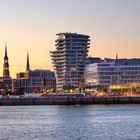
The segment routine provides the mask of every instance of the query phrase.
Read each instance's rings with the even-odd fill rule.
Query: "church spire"
[[[8,57],[7,52],[7,43],[5,41],[5,58]]]
[[[28,51],[27,53],[27,60],[26,67],[26,71],[30,71],[30,67],[29,56]]]
[[[7,44],[5,42],[5,54],[4,59],[3,72],[3,77],[9,77],[10,76],[9,67],[8,57],[7,50]]]

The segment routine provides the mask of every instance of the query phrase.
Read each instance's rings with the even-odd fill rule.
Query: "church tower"
[[[3,72],[3,77],[10,77],[9,66],[8,59],[7,50],[7,46],[5,42],[5,54],[4,59]]]
[[[27,52],[27,60],[26,67],[26,71],[30,71],[30,65],[29,58],[29,54]]]

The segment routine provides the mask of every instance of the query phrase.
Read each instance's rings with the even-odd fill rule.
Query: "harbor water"
[[[140,105],[105,105],[107,106],[102,105],[98,106],[99,105],[92,105],[80,106],[75,106],[0,106],[0,140],[140,140]]]

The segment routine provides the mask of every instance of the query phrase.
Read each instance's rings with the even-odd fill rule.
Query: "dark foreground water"
[[[140,106],[96,106],[91,106],[0,106],[0,140],[140,140]]]

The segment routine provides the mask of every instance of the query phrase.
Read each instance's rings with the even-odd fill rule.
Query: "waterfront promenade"
[[[88,105],[93,104],[91,105],[106,104],[140,104],[140,97],[76,97],[78,98],[72,97],[52,97],[47,98],[23,98],[15,99],[17,98],[11,99],[12,98],[7,99],[3,98],[4,99],[0,99],[0,104],[1,106],[6,105]]]

